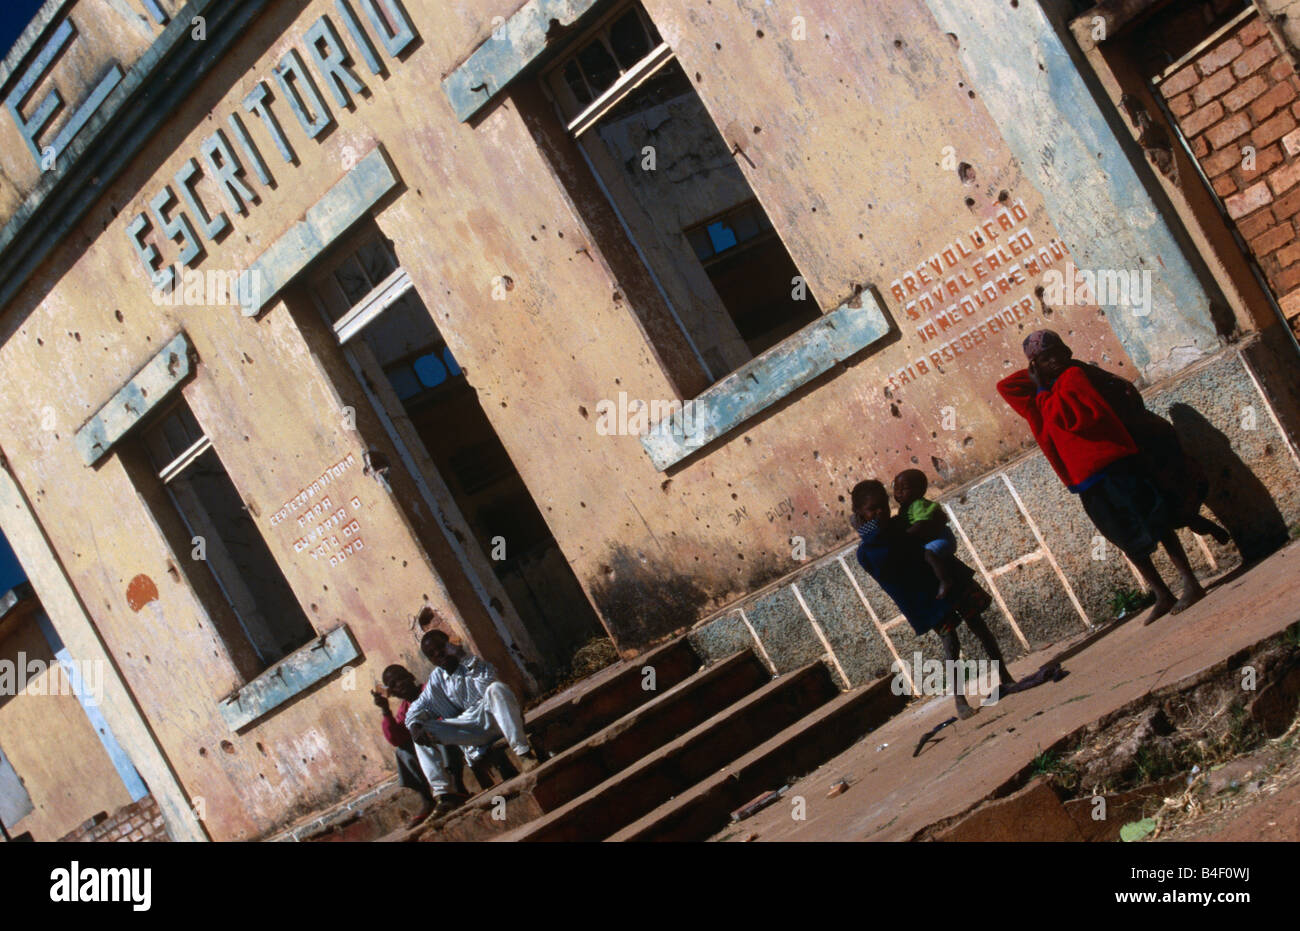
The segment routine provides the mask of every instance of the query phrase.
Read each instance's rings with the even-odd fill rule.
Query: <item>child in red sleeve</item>
[[[1063,483],[1076,495],[1097,529],[1128,556],[1158,599],[1145,623],[1149,624],[1162,615],[1181,611],[1206,594],[1192,571],[1174,527],[1178,526],[1177,502],[1159,485],[1139,454],[1138,446],[1118,415],[1092,383],[1083,366],[1072,360],[1072,353],[1054,331],[1042,330],[1030,334],[1023,343],[1029,366],[998,382],[997,389],[1006,402],[1026,419],[1037,442]],[[1158,542],[1163,546],[1182,579],[1183,593],[1177,601],[1153,565],[1152,555]]]

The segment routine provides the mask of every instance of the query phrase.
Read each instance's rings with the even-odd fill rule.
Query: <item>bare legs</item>
[[[1187,556],[1175,531],[1171,530],[1167,535],[1161,538],[1161,543],[1180,576],[1183,593],[1171,609],[1170,614],[1176,614],[1205,597],[1205,592],[1191,568]]]
[[[1170,530],[1160,541],[1181,579],[1182,595],[1177,600],[1154,566],[1150,555],[1130,557],[1145,582],[1156,595],[1156,601],[1143,625],[1149,625],[1165,614],[1176,614],[1205,597],[1205,592],[1191,569],[1186,553],[1175,531]]]
[[[941,599],[945,598],[953,591],[954,583],[951,572],[951,561],[949,557],[931,551],[927,549],[923,555],[935,574],[940,584],[936,592],[936,598]]]
[[[981,616],[966,619],[966,625],[976,637],[984,648],[990,659],[997,663],[998,680],[994,694],[999,694],[1003,687],[1014,684],[1015,680],[1010,674],[996,639]],[[961,647],[957,632],[953,629],[939,635],[943,649],[945,661],[949,669],[955,669],[953,665],[960,660]],[[955,709],[959,717],[964,720],[974,715],[975,711],[969,704],[965,695],[965,684],[959,675],[958,681],[950,683],[955,693]]]

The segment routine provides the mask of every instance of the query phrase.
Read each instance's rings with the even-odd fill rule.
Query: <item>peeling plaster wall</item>
[[[5,632],[0,638],[0,659],[25,688],[16,694],[0,694],[0,745],[26,787],[35,809],[24,818],[5,826],[11,836],[30,831],[36,841],[55,841],[100,811],[111,812],[132,800],[71,687],[71,682],[42,635],[33,614],[14,622],[7,622]]]

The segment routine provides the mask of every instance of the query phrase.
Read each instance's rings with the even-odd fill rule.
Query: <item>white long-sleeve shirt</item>
[[[415,701],[409,707],[404,721],[408,730],[430,720],[456,718],[482,701],[488,686],[498,678],[491,663],[472,655],[461,657],[455,672],[449,673],[441,667],[435,667],[428,681]]]
[[[459,707],[457,714],[465,712],[479,704],[484,698],[488,686],[498,679],[495,668],[487,660],[467,654],[461,657],[455,670],[449,673],[441,667],[435,667],[430,677],[430,683],[436,685],[451,704]]]

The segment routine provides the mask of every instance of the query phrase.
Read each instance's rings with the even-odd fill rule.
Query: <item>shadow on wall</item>
[[[1170,405],[1169,416],[1183,445],[1205,468],[1211,486],[1205,503],[1218,522],[1228,530],[1246,563],[1256,562],[1274,552],[1286,543],[1289,537],[1285,520],[1268,489],[1233,449],[1229,438],[1190,405],[1181,402]]]
[[[668,565],[654,563],[624,544],[618,544],[611,549],[599,575],[590,581],[590,590],[600,613],[608,625],[621,653],[640,650],[662,637],[683,630],[695,622],[710,599],[706,592],[691,578],[676,572]]]

